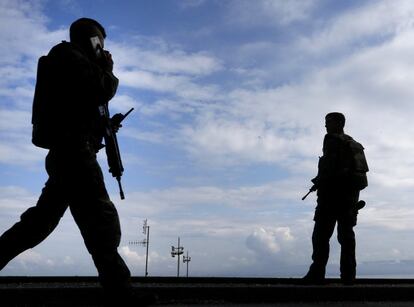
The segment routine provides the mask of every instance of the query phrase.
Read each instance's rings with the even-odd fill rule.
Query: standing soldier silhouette
[[[306,283],[322,284],[325,279],[325,271],[329,256],[329,241],[337,223],[338,240],[341,246],[340,267],[341,279],[344,284],[353,284],[356,276],[355,235],[353,228],[356,224],[358,211],[366,204],[362,201],[358,201],[360,191],[368,185],[366,174],[368,167],[362,145],[344,133],[345,118],[343,114],[335,112],[326,115],[325,120],[326,133],[323,143],[323,156],[319,159],[317,176],[311,180],[314,184],[310,191],[317,191],[317,205],[314,217],[315,223],[312,238],[313,252],[312,257],[313,263],[304,279]]]
[[[99,280],[110,300],[121,300],[131,294],[130,271],[117,251],[121,236],[120,224],[117,211],[106,190],[102,172],[95,155],[101,147],[103,124],[99,106],[107,103],[115,94],[119,80],[112,74],[113,64],[111,54],[103,48],[106,35],[104,28],[97,21],[87,18],[81,18],[72,23],[70,30],[70,42],[63,42],[53,47],[48,54],[39,59],[35,94],[34,96],[32,122],[33,126],[33,143],[37,146],[48,149],[45,165],[49,176],[36,205],[22,214],[20,220],[0,237],[0,269],[20,253],[39,244],[54,230],[65,211],[69,207],[99,274]],[[100,44],[100,50],[93,49]]]

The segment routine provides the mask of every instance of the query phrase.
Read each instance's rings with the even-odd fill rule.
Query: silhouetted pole
[[[147,219],[144,220],[143,229],[143,234],[146,234],[146,239],[145,239],[141,241],[130,241],[129,244],[132,245],[141,245],[146,246],[146,256],[145,273],[145,277],[149,276],[148,275],[148,264],[149,246],[149,230],[150,226],[148,225],[147,224]]]
[[[145,219],[143,227],[143,234],[145,234],[147,235],[146,244],[146,258],[145,273],[145,277],[149,276],[148,275],[148,264],[149,246],[149,237],[150,227],[151,226],[147,225],[147,219]]]
[[[188,252],[187,250],[187,256],[183,256],[183,263],[186,263],[187,269],[186,267],[187,271],[186,277],[188,277],[189,276],[188,271],[189,273],[189,262],[191,261],[191,257],[189,257]]]
[[[178,256],[177,267],[177,277],[179,277],[180,265],[180,255],[183,254],[184,247],[180,246],[180,237],[178,237],[178,245],[177,247],[171,246],[172,249],[171,252],[172,257]]]

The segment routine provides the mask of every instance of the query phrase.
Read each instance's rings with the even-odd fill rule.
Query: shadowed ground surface
[[[157,295],[159,299],[155,305],[172,306],[319,306],[414,306],[414,280],[402,279],[362,279],[352,286],[343,286],[339,280],[333,279],[328,280],[328,284],[323,286],[309,285],[302,285],[300,279],[240,278],[189,278],[147,277],[147,278],[133,278],[134,290],[137,294],[153,293]],[[0,277],[0,306],[101,306],[103,302],[103,293],[95,277]]]

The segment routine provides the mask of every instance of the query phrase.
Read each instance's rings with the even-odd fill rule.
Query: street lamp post
[[[171,246],[171,256],[173,257],[177,256],[178,257],[177,266],[177,277],[179,277],[180,265],[180,255],[182,255],[184,251],[183,252],[184,248],[183,246],[180,246],[180,237],[178,237],[178,245],[177,247]]]
[[[187,256],[183,256],[183,263],[186,263],[187,269],[186,267],[187,271],[186,277],[190,276],[189,275],[188,273],[189,271],[189,262],[191,261],[191,257],[188,254],[188,250],[187,252]]]

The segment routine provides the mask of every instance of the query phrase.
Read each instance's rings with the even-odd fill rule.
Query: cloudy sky
[[[120,201],[116,183],[108,172],[104,152],[99,155],[108,190],[120,213],[123,235],[120,251],[135,275],[144,275],[145,248],[128,244],[133,240],[143,240],[142,221],[147,218],[150,226],[149,275],[171,276],[176,274],[176,259],[170,256],[171,245],[177,245],[177,236],[191,256],[190,276],[255,276],[296,277],[304,275],[310,262],[312,221],[316,198],[313,194],[305,201],[300,200],[311,185],[310,180],[316,173],[324,132],[324,114],[333,111],[343,112],[347,118],[346,132],[365,145],[370,168],[368,188],[360,194],[368,205],[358,216],[357,237],[358,276],[414,277],[414,141],[414,1],[246,0],[89,1],[71,0],[36,0],[32,1],[0,0],[0,232],[7,230],[25,209],[35,204],[45,180],[44,159],[47,152],[31,145],[31,108],[38,58],[62,40],[67,40],[69,23],[83,16],[95,18],[106,27],[108,36],[106,46],[113,56],[120,87],[109,108],[114,113],[134,108],[118,135],[126,170],[123,179],[127,199]],[[67,212],[55,232],[43,243],[13,260],[0,275],[97,275],[72,216]],[[331,277],[338,275],[339,247],[334,235],[328,272]]]

